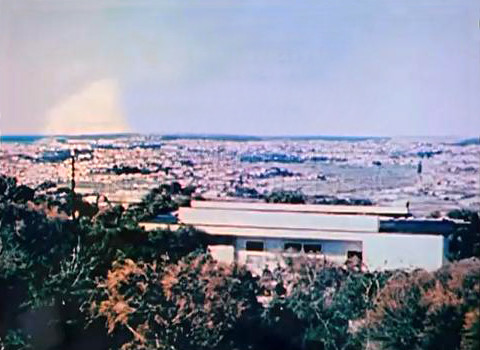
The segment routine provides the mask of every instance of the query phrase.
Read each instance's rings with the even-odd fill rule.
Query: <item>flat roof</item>
[[[232,201],[219,201],[205,200],[205,201],[191,200],[191,208],[216,209],[229,210],[262,211],[287,212],[338,214],[361,215],[397,216],[409,216],[409,211],[407,207],[399,207],[361,206],[331,205],[299,204],[288,204],[272,203],[254,202]]]
[[[181,223],[196,226],[200,225],[213,226],[224,226],[279,229],[321,230],[364,232],[378,232],[380,224],[378,216],[338,215],[334,215],[319,213],[289,212],[259,211],[230,210],[203,208],[193,208],[181,207],[178,212],[178,218]]]

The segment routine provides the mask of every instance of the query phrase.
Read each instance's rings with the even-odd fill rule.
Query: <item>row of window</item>
[[[322,245],[317,243],[305,243],[289,242],[284,243],[284,251],[296,252],[315,253],[320,253],[322,250]],[[264,251],[264,241],[246,241],[246,251]]]
[[[313,253],[313,254],[322,252],[322,245],[317,243],[307,243],[289,242],[285,242],[284,245],[284,250],[288,252],[296,252]],[[246,241],[246,250],[249,251],[261,252],[264,251],[264,241]],[[361,262],[363,257],[362,252],[349,250],[347,253],[347,259],[358,258]]]

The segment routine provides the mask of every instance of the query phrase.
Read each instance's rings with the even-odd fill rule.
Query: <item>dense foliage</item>
[[[279,190],[275,190],[265,195],[265,201],[268,203],[278,203],[301,204],[306,204],[306,196],[300,191],[291,191]]]
[[[91,310],[94,316],[106,318],[109,333],[122,332],[128,334],[121,349],[201,349],[234,348],[236,330],[240,329],[239,325],[253,317],[257,308],[256,293],[256,285],[250,273],[245,269],[235,265],[229,266],[218,264],[207,254],[190,254],[172,265],[162,261],[149,264],[143,263],[136,263],[129,259],[116,265],[108,274],[106,279],[98,283],[97,288],[104,296],[97,302],[93,301]]]
[[[66,346],[81,341],[84,347],[92,339],[106,347],[109,343],[102,322],[90,322],[88,312],[90,303],[97,295],[96,280],[105,277],[115,262],[126,258],[151,262],[157,259],[173,262],[198,249],[205,251],[207,243],[205,234],[190,227],[183,227],[173,232],[169,230],[157,230],[148,232],[139,227],[136,215],[139,211],[125,210],[121,206],[111,207],[101,210],[81,200],[79,196],[73,197],[66,188],[46,193],[44,188],[34,189],[17,185],[14,179],[1,176],[0,181],[0,337],[7,348],[17,349],[27,348],[27,337],[33,348],[48,348],[49,344],[44,344],[46,329],[56,329],[58,334],[52,337],[52,343],[59,342]],[[166,212],[161,205],[171,208],[175,207],[173,198],[162,193],[160,205],[154,198],[152,204],[161,213]],[[30,329],[29,320],[48,319],[34,335],[24,331]],[[141,215],[151,209],[142,202],[139,206]],[[94,207],[95,214],[91,211],[86,214],[82,208]],[[69,218],[72,212],[76,213],[74,221]]]
[[[366,272],[354,261],[342,267],[322,260],[300,257],[283,261],[274,271],[266,270],[260,278],[254,278],[243,266],[218,264],[207,252],[208,236],[188,226],[174,231],[166,230],[145,231],[138,225],[139,221],[168,213],[182,205],[187,205],[194,190],[175,183],[162,185],[152,191],[138,204],[127,209],[120,206],[89,204],[66,188],[57,188],[55,184],[45,183],[33,188],[17,184],[14,179],[0,176],[0,350],[40,349],[161,349],[178,350],[201,349],[231,350],[238,349],[323,349],[328,350],[367,349],[472,350],[480,347],[480,260],[462,260],[431,273],[423,271]],[[448,216],[469,221],[469,226],[452,234],[451,240],[458,259],[479,254],[478,213],[455,211]],[[287,200],[297,201],[294,194]]]
[[[474,211],[462,209],[460,210],[452,210],[447,214],[448,218],[462,220],[469,223],[467,227],[462,227],[453,232],[449,238],[450,251],[452,256],[450,257],[454,260],[462,259],[474,256],[480,258],[480,222],[479,213]]]
[[[128,212],[129,216],[136,220],[144,220],[153,219],[156,215],[169,213],[178,209],[179,206],[189,206],[190,202],[190,197],[194,192],[194,187],[187,187],[183,188],[177,181],[170,184],[163,184],[153,189],[143,198],[141,202],[129,207]]]
[[[479,348],[480,342],[479,324],[480,320],[480,264],[478,260],[464,260],[458,263],[446,266],[433,273],[429,273],[421,270],[415,271],[409,274],[400,273],[392,277],[375,298],[375,307],[368,312],[367,325],[371,337],[379,343],[380,348],[405,350],[416,349],[442,350],[455,349],[475,350]]]
[[[362,322],[367,310],[371,309],[373,305],[373,299],[389,277],[389,273],[364,273],[356,265],[341,267],[325,261],[303,257],[287,260],[285,266],[280,268],[273,272],[271,277],[276,282],[271,287],[274,296],[265,311],[264,318],[272,330],[276,330],[276,338],[292,349],[356,349],[361,348],[361,338],[356,330]],[[265,276],[261,279],[265,282]]]
[[[268,203],[306,204],[333,205],[359,205],[370,206],[374,204],[371,200],[362,198],[341,198],[329,195],[307,195],[299,190],[291,190],[275,189],[262,195],[258,194],[254,189],[248,189],[248,190],[256,192],[250,193],[250,198],[263,198]],[[235,196],[243,197],[236,192]],[[245,192],[247,189],[243,188]]]

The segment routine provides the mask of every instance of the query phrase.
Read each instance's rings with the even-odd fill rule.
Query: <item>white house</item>
[[[435,232],[428,232],[430,219],[412,221],[416,227],[414,233],[404,232],[395,232],[395,223],[409,222],[407,208],[298,205],[211,201],[192,201],[190,208],[180,208],[177,214],[179,223],[191,225],[203,230],[212,236],[211,254],[219,260],[229,262],[235,261],[248,265],[254,272],[258,272],[267,266],[273,268],[285,257],[294,254],[306,254],[313,257],[324,258],[342,264],[355,255],[367,269],[373,270],[422,268],[428,270],[438,269],[446,260],[447,246],[445,236]],[[382,222],[388,222],[388,232],[381,232]],[[144,226],[154,227],[159,224],[144,224]],[[406,225],[396,225],[402,228]]]

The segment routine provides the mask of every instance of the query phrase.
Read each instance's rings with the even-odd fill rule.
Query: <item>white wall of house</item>
[[[212,256],[213,258],[219,262],[229,264],[233,263],[235,260],[235,247],[231,245],[213,245],[208,247],[209,252]]]
[[[445,238],[440,235],[400,234],[375,234],[364,237],[363,242],[363,258],[366,265],[373,270],[396,269],[410,269],[421,268],[432,271],[441,267],[445,260],[446,249]]]
[[[445,245],[443,236],[436,235],[388,234],[359,234],[355,236],[356,240],[338,240],[332,239],[310,240],[299,240],[288,238],[275,238],[258,236],[236,237],[233,247],[234,253],[228,253],[229,258],[247,266],[257,273],[261,272],[264,267],[275,268],[282,260],[282,256],[285,256],[285,243],[296,243],[305,244],[314,243],[321,244],[321,254],[309,254],[313,256],[322,257],[339,264],[345,264],[349,252],[361,252],[364,265],[370,270],[412,269],[421,268],[431,271],[441,267],[445,259]],[[263,243],[264,251],[253,251],[247,250],[247,241]],[[226,256],[221,249],[217,249],[215,254]],[[229,262],[222,258],[223,262]]]

